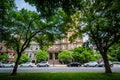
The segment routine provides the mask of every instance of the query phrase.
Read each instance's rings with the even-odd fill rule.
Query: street
[[[59,66],[54,66],[56,67],[51,66],[49,67],[19,67],[17,71],[19,73],[23,73],[24,72],[28,73],[43,72],[105,72],[105,71],[104,67],[73,67]],[[0,68],[0,73],[11,73],[13,68]],[[112,71],[115,72],[120,72],[120,65],[115,64],[114,67],[111,67]]]

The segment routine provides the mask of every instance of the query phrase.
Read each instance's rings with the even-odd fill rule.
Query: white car
[[[99,67],[104,67],[104,62],[103,61],[99,63],[98,66]],[[109,66],[112,67],[113,67],[113,63],[109,61]]]
[[[34,67],[35,65],[31,62],[27,62],[19,65],[21,66],[19,67]]]
[[[91,62],[84,63],[84,65],[82,66],[87,67],[97,67],[98,65],[98,63],[94,61],[89,61]]]
[[[48,61],[43,61],[39,63],[38,62],[37,67],[49,67],[49,65]]]
[[[11,62],[7,62],[9,63],[2,63],[1,66],[4,67],[14,67],[15,65],[15,63]]]
[[[2,67],[3,63],[4,62],[0,62],[0,67]]]

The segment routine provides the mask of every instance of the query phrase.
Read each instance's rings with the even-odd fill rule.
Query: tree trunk
[[[112,73],[112,71],[110,67],[107,54],[103,54],[105,53],[101,54],[104,61],[105,73]]]
[[[11,75],[16,75],[17,73],[18,64],[21,56],[21,53],[18,53],[18,56],[16,61],[15,64],[13,71],[12,71]]]

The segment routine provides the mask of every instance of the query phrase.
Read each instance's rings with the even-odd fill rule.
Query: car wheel
[[[29,65],[29,67],[32,67],[32,65]]]
[[[21,64],[20,67],[23,67]]]
[[[36,66],[39,67],[39,65]]]
[[[89,65],[86,65],[86,67],[89,67]]]
[[[80,67],[80,65],[76,66],[79,67]]]
[[[110,67],[113,67],[113,65],[110,65]]]
[[[95,67],[99,66],[97,65],[96,63]]]

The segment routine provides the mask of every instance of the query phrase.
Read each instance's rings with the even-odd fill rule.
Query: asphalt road
[[[52,73],[57,72],[105,72],[105,71],[104,67],[71,67],[61,66],[57,66],[55,67],[52,66],[48,67],[19,67],[17,72],[20,73],[29,73],[44,72],[54,72]],[[0,68],[0,73],[11,73],[13,69],[14,68]],[[113,72],[120,72],[120,65],[113,65],[115,66],[111,68]]]

